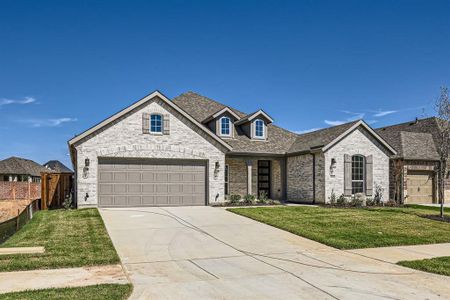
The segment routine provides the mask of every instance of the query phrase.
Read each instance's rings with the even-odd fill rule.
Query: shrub
[[[336,198],[336,194],[335,194],[334,190],[333,190],[329,198],[330,202],[331,205],[335,205],[337,200]]]
[[[64,209],[68,210],[68,209],[72,208],[72,194],[68,194],[65,198],[62,204]]]
[[[379,184],[375,184],[375,190],[374,197],[375,205],[380,205],[382,200],[384,190]]]
[[[345,194],[342,194],[337,198],[336,203],[338,206],[346,206],[347,200],[345,196],[343,195]]]
[[[366,206],[375,206],[376,204],[374,199],[372,198],[366,198]]]
[[[241,200],[241,195],[233,194],[229,196],[229,199],[228,204],[231,205],[238,205],[240,200]]]
[[[269,201],[267,193],[265,191],[261,191],[259,194],[259,196],[258,200],[262,202],[263,203],[265,203],[268,199]]]
[[[354,207],[360,207],[364,205],[365,203],[365,198],[364,194],[360,193],[356,193],[358,194],[353,195],[350,201],[350,205]]]
[[[242,204],[243,203],[245,205],[253,205],[255,201],[255,196],[250,194],[248,194],[244,196]]]

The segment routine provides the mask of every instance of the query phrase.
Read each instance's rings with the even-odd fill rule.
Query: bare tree
[[[447,173],[448,166],[447,165],[449,153],[450,135],[450,101],[447,87],[441,87],[441,93],[439,97],[436,102],[436,111],[438,119],[438,123],[440,128],[440,133],[437,147],[438,147],[439,160],[438,173],[438,192],[439,200],[441,205],[440,214],[441,218],[444,218],[444,209],[445,187],[445,180]]]
[[[397,204],[403,204],[402,193],[403,179],[404,161],[401,159],[394,159],[392,163],[393,169],[393,173],[395,188],[394,200],[395,200]]]

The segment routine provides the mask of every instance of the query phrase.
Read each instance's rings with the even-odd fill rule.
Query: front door
[[[270,160],[258,160],[258,197],[260,196],[262,192],[266,194],[266,197],[270,198],[271,193],[270,188],[271,175],[270,172]]]

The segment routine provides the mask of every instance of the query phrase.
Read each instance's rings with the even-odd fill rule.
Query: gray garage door
[[[104,158],[99,160],[99,177],[98,181],[99,189],[99,206],[106,207],[149,206],[172,206],[195,205],[206,205],[206,161],[165,160]]]

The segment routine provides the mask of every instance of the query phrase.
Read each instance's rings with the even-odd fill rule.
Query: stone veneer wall
[[[199,159],[208,160],[209,190],[209,204],[218,201],[224,201],[224,182],[223,171],[225,160],[225,148],[188,120],[157,97],[153,101],[141,106],[79,142],[75,146],[77,153],[77,195],[78,207],[97,206],[97,175],[98,157],[172,158],[183,159]],[[142,115],[144,113],[170,114],[170,135],[143,134],[142,129]],[[86,177],[82,174],[86,157],[90,160],[89,172]],[[219,172],[213,172],[217,161],[221,166]],[[89,197],[85,198],[87,192]]]
[[[243,196],[247,194],[247,161],[252,161],[252,194],[257,195],[258,169],[257,171],[258,160],[271,160],[271,192],[270,199],[281,200],[283,196],[282,175],[282,169],[283,159],[270,158],[266,157],[226,157],[225,163],[229,165],[229,175],[230,195],[237,194]]]
[[[292,156],[287,158],[287,200],[293,202],[299,202],[312,203],[314,199],[313,178],[313,154],[304,154],[302,155]],[[323,203],[324,201],[325,188],[324,183],[324,157],[322,153],[315,153],[316,166],[315,167],[315,199],[317,203]]]
[[[344,193],[344,155],[347,154],[352,156],[357,154],[365,156],[372,155],[373,157],[373,191],[378,183],[384,190],[383,197],[383,201],[387,201],[389,197],[389,154],[383,145],[382,145],[364,129],[358,128],[348,135],[342,140],[324,153],[325,157],[324,167],[325,173],[325,198],[328,203],[330,196],[334,192],[337,198]],[[334,171],[334,176],[330,174],[330,167],[332,158],[336,159],[336,167]]]

